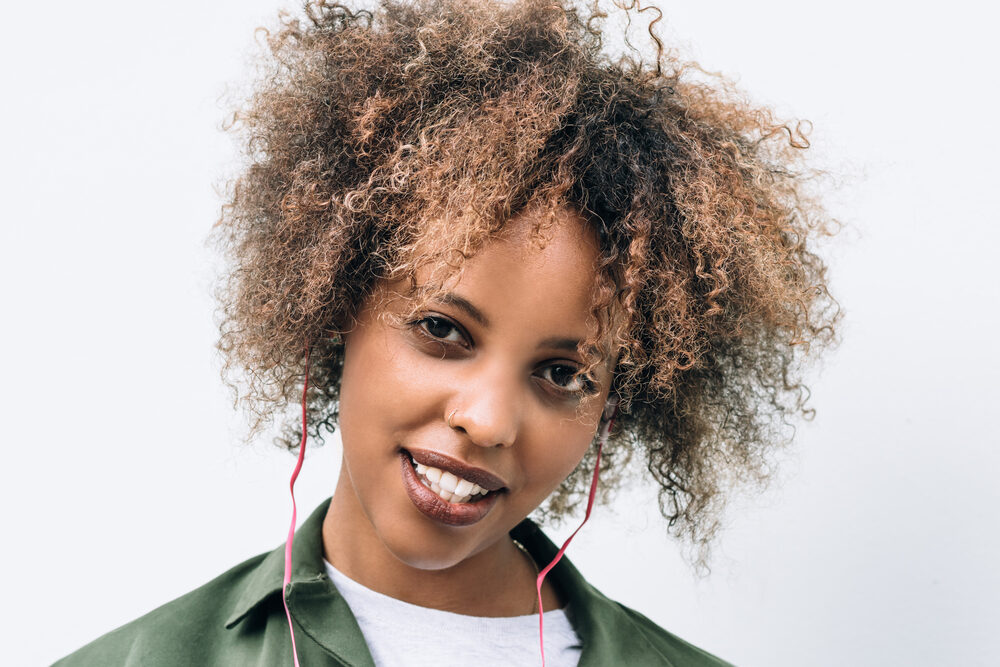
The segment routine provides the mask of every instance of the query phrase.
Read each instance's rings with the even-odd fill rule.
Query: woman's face
[[[447,282],[447,298],[434,302],[402,329],[377,318],[370,302],[359,314],[357,326],[345,336],[345,357],[341,388],[340,421],[344,451],[342,472],[335,501],[350,525],[339,526],[367,545],[382,546],[402,562],[425,570],[450,567],[498,542],[549,495],[577,465],[594,438],[611,379],[606,364],[594,371],[593,384],[571,374],[586,362],[576,352],[576,342],[591,334],[591,293],[598,250],[593,234],[575,214],[563,210],[546,233],[545,247],[530,243],[531,213],[510,221],[501,239],[492,241],[466,263],[465,273]],[[385,309],[402,313],[402,301],[390,300]],[[391,294],[396,285],[382,285],[382,294]]]

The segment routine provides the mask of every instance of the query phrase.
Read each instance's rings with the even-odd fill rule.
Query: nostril
[[[492,411],[488,414],[478,413],[466,410],[460,413],[458,409],[453,409],[448,414],[445,420],[449,428],[468,437],[477,445],[483,447],[507,447],[513,444],[517,427],[513,421]]]

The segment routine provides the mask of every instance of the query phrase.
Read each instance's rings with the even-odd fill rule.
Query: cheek
[[[344,361],[340,391],[340,428],[344,455],[352,478],[356,484],[363,483],[386,463],[392,452],[391,424],[386,417],[397,413],[400,393],[389,386],[395,377],[391,355],[387,354],[384,341],[371,330],[357,330],[346,340]]]
[[[538,428],[532,435],[530,453],[525,459],[525,470],[537,492],[541,492],[540,502],[570,475],[590,449],[595,446],[596,438],[603,402],[591,396],[593,403],[581,405],[578,412],[562,416],[548,415],[538,423]]]
[[[440,361],[421,353],[403,340],[401,334],[389,327],[376,326],[366,330],[355,332],[356,336],[347,340],[341,386],[341,423],[345,446],[350,446],[347,440],[350,435],[358,433],[363,441],[377,437],[399,439],[408,431],[432,420],[435,415],[443,416],[442,388],[448,385],[442,374],[446,368]]]
[[[575,469],[592,443],[594,434],[593,430],[579,427],[568,429],[552,429],[540,437],[538,446],[533,448],[531,456],[526,458],[525,469],[533,485],[543,498],[562,483],[565,478]]]

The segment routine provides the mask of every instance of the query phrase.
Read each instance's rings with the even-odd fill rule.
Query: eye
[[[596,385],[587,375],[577,375],[578,368],[563,364],[553,364],[542,369],[540,375],[560,389],[563,393],[574,394],[590,394],[596,392]]]
[[[427,316],[413,323],[417,326],[429,337],[437,341],[458,344],[463,346],[467,345],[465,337],[460,329],[454,324],[448,320],[437,316]]]

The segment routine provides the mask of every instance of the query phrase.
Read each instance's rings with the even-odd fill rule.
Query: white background
[[[667,34],[707,67],[735,77],[756,100],[813,121],[816,157],[845,177],[831,204],[850,229],[829,249],[835,293],[845,307],[844,344],[813,377],[815,421],[803,427],[776,484],[764,497],[744,499],[731,511],[710,578],[698,580],[663,533],[647,490],[624,495],[614,510],[601,508],[569,554],[598,587],[692,642],[739,665],[994,665],[1000,663],[1000,538],[998,532],[997,344],[998,113],[996,16],[969,0],[938,4],[759,0],[755,2],[665,3]],[[0,274],[3,286],[0,488],[3,502],[4,652],[6,664],[45,664],[283,540],[289,515],[287,479],[295,461],[267,444],[239,446],[240,422],[218,377],[210,290],[214,258],[203,242],[221,204],[211,186],[233,168],[234,146],[218,128],[227,108],[218,101],[226,83],[245,79],[254,26],[271,22],[277,7],[271,0],[22,4],[4,9],[0,118],[3,136]],[[339,454],[334,444],[310,453],[298,488],[300,519],[332,491]]]

